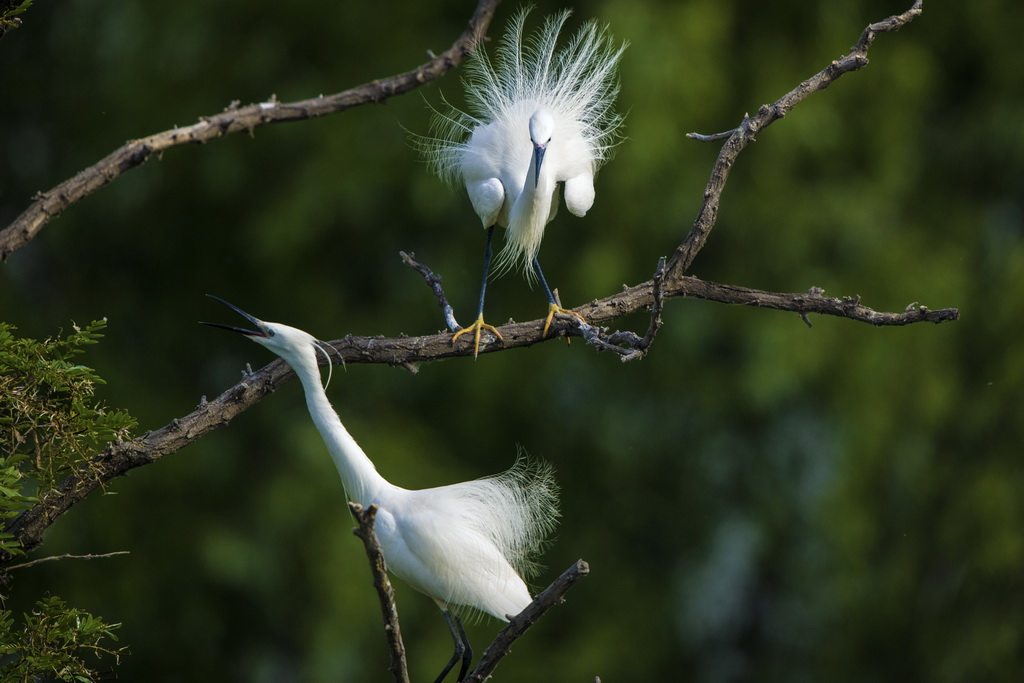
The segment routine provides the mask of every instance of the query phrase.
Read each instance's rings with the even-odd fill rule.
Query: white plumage
[[[435,488],[412,490],[393,485],[378,473],[373,463],[348,432],[328,399],[320,378],[316,353],[327,353],[319,341],[302,330],[276,323],[261,321],[225,301],[217,299],[251,321],[255,331],[213,323],[208,324],[241,333],[280,356],[294,369],[303,387],[309,413],[339,471],[348,498],[364,506],[378,505],[375,527],[388,569],[419,591],[433,598],[446,614],[457,650],[441,678],[461,656],[460,635],[452,626],[449,611],[462,607],[478,610],[505,621],[522,611],[533,600],[521,575],[530,575],[535,569],[534,559],[557,520],[557,490],[551,466],[520,457],[509,471],[490,477]],[[460,679],[469,662],[465,659]]]
[[[594,176],[616,141],[622,118],[611,110],[618,91],[615,70],[626,44],[617,47],[595,21],[586,22],[565,46],[556,50],[557,39],[570,13],[565,11],[548,18],[540,31],[524,43],[523,31],[528,9],[516,14],[493,62],[482,49],[475,51],[469,63],[465,83],[469,114],[451,106],[434,117],[435,138],[420,140],[420,146],[443,178],[465,186],[474,209],[488,231],[484,273],[477,326],[498,332],[482,322],[484,293],[489,266],[491,230],[495,225],[507,228],[506,242],[497,259],[497,270],[521,269],[529,280],[535,273],[544,287],[551,308],[548,325],[553,312],[562,311],[547,286],[537,258],[546,225],[556,216],[561,184],[569,212],[581,217],[591,209],[595,197]]]

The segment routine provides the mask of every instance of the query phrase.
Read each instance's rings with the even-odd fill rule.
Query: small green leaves
[[[0,610],[0,679],[7,681],[33,681],[41,678],[88,683],[98,680],[98,674],[91,669],[85,658],[100,659],[112,657],[117,664],[126,647],[115,647],[107,641],[118,642],[114,632],[121,624],[109,624],[85,611],[70,607],[59,597],[49,596],[38,601],[31,614],[25,614],[22,629],[17,629],[10,610]]]
[[[109,441],[129,438],[137,422],[126,412],[108,408],[94,398],[95,386],[104,382],[92,368],[71,360],[84,351],[82,347],[99,342],[106,320],[79,327],[64,338],[41,341],[15,338],[12,326],[0,322],[0,524],[4,525],[38,500],[28,493],[45,492],[71,471],[89,467],[94,455]],[[10,611],[0,609],[0,681],[58,680],[91,683],[97,676],[85,659],[119,658],[125,648],[113,648],[108,642],[117,640],[113,632],[121,625],[106,623],[91,614],[66,605],[59,597],[48,597],[38,601],[34,610],[17,627]],[[8,556],[22,553],[12,533],[0,532],[0,551]]]
[[[21,26],[22,20],[15,17],[25,12],[33,3],[35,0],[24,0],[20,5],[11,9],[4,11],[0,16],[0,38],[8,30]]]
[[[0,457],[24,456],[21,472],[36,479],[44,489],[54,486],[58,480],[74,468],[81,466],[108,441],[127,439],[137,423],[127,412],[108,408],[94,398],[95,386],[104,383],[91,367],[70,360],[84,351],[82,347],[99,342],[107,322],[101,319],[83,327],[74,326],[74,332],[62,339],[35,340],[15,338],[12,326],[0,322]]]
[[[22,484],[23,476],[16,464],[19,460],[24,460],[26,456],[14,456],[9,458],[0,456],[0,522],[5,524],[7,519],[15,517],[23,510],[36,501],[34,497],[23,495],[22,490]],[[6,532],[0,532],[0,551],[13,555],[21,553],[17,542],[12,540],[14,535]]]

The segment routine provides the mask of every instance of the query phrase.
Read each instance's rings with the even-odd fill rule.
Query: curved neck
[[[547,165],[542,166],[538,181],[535,186],[535,170],[532,163],[522,189],[511,208],[508,227],[513,241],[519,245],[518,250],[526,256],[524,267],[528,267],[529,262],[536,255],[543,237],[544,229],[552,215],[552,202],[556,186],[553,176]]]
[[[288,361],[298,376],[303,387],[310,416],[328,449],[341,477],[348,499],[367,507],[388,483],[376,470],[372,462],[346,429],[327,397],[322,385],[315,354],[311,352],[295,362]]]

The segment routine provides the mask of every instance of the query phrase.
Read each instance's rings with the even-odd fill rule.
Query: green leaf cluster
[[[83,352],[83,347],[97,343],[106,324],[105,319],[80,327],[74,325],[74,331],[63,338],[53,338],[42,341],[14,337],[12,325],[0,322],[0,457],[0,467],[17,465],[21,472],[36,478],[43,489],[52,487],[71,470],[86,463],[97,450],[109,441],[127,439],[137,423],[127,412],[108,408],[94,398],[95,385],[104,383],[92,368],[76,363],[73,359]]]
[[[69,607],[60,597],[50,596],[37,602],[32,612],[24,615],[23,629],[16,630],[11,610],[0,611],[0,680],[28,682],[44,677],[62,681],[73,681],[88,683],[99,679],[99,674],[90,669],[85,660],[86,656],[102,660],[112,657],[118,664],[125,647],[115,647],[109,641],[118,641],[114,633],[121,624],[109,624],[85,611]]]
[[[0,15],[0,38],[8,30],[16,28],[21,25],[21,19],[16,17],[23,13],[33,4],[34,0],[24,0],[20,5],[4,11]]]
[[[9,458],[0,456],[0,520],[6,520],[17,516],[23,510],[36,501],[34,497],[23,495],[22,486],[23,475],[17,466],[17,462],[24,459],[24,455]],[[13,534],[3,531],[0,535],[0,551],[10,555],[21,554],[18,542],[13,540]]]
[[[15,517],[38,499],[25,494],[33,485],[42,491],[54,487],[59,479],[75,468],[89,467],[90,458],[108,441],[127,438],[137,423],[127,412],[109,409],[95,398],[95,386],[104,383],[93,369],[75,362],[86,346],[97,343],[107,322],[103,319],[75,329],[67,336],[41,341],[15,337],[13,326],[0,322],[0,521]],[[114,648],[107,644],[120,624],[111,625],[84,611],[69,606],[57,596],[39,600],[18,626],[9,610],[0,610],[0,681],[54,680],[87,682],[97,677],[84,660],[90,653],[97,658],[110,655],[118,662],[124,648]],[[11,555],[21,552],[11,533],[0,533],[0,549]]]

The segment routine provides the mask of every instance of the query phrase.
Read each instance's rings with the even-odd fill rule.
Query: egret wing
[[[567,208],[574,216],[583,217],[593,205],[595,199],[594,178],[592,173],[584,173],[565,180],[564,196]]]
[[[485,229],[496,224],[505,198],[504,187],[498,178],[493,177],[482,180],[466,183],[467,191],[474,209],[480,218]]]
[[[396,515],[397,532],[385,554],[392,553],[388,563],[392,571],[416,589],[447,604],[470,606],[503,620],[507,614],[516,614],[529,604],[531,597],[523,581],[492,541],[446,499],[431,495],[435,490],[414,491],[409,505]]]

